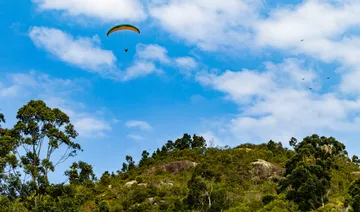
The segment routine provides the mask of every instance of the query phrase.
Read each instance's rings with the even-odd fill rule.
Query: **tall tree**
[[[206,141],[202,136],[198,136],[194,134],[192,138],[191,147],[192,149],[197,148],[205,148],[207,146]]]
[[[21,192],[21,185],[19,177],[19,174],[16,170],[18,164],[18,160],[16,156],[17,152],[16,151],[18,144],[17,140],[13,137],[13,131],[1,127],[1,123],[5,123],[5,119],[4,115],[0,112],[0,194],[6,195],[11,199],[16,198]]]
[[[96,177],[93,171],[93,169],[91,165],[85,162],[81,161],[78,162],[74,162],[70,168],[70,170],[65,171],[65,175],[69,177],[70,184],[71,184],[92,185],[93,183],[96,179]]]
[[[296,153],[286,164],[285,178],[280,181],[278,189],[278,192],[282,192],[287,191],[286,195],[288,200],[291,200],[298,204],[299,209],[307,211],[312,209],[316,209],[325,204],[328,200],[327,194],[330,187],[331,173],[331,169],[335,167],[335,158],[347,155],[345,149],[345,145],[339,142],[332,137],[320,137],[315,134],[304,138],[302,142],[296,145],[294,149]]]
[[[139,162],[139,167],[145,166],[147,163],[149,159],[149,154],[145,149],[142,153],[142,157],[140,161]]]
[[[186,133],[185,133],[182,138],[177,139],[175,142],[175,148],[179,150],[181,150],[186,149],[191,147],[192,140],[190,135]]]
[[[70,121],[69,116],[57,108],[51,109],[41,100],[36,101],[32,100],[19,109],[16,117],[18,121],[14,128],[19,144],[25,152],[24,154],[20,156],[22,166],[24,169],[23,171],[31,176],[31,184],[35,189],[35,197],[36,197],[43,192],[48,184],[48,175],[49,171],[54,171],[57,165],[67,160],[68,158],[76,155],[77,151],[82,150],[79,144],[73,141],[78,135]],[[55,160],[52,157],[55,151],[62,149],[60,148],[65,148],[59,159]],[[37,206],[37,198],[35,198],[35,209]]]

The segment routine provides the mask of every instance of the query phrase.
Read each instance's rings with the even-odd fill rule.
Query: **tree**
[[[128,164],[124,163],[123,162],[122,169],[120,169],[124,172],[130,171],[131,170],[135,168],[136,167],[132,157],[128,155],[127,154],[125,158]]]
[[[269,151],[274,152],[277,148],[277,144],[272,140],[270,140],[267,145],[268,150],[271,150]]]
[[[168,140],[166,144],[165,145],[167,149],[169,152],[173,150],[175,148],[175,144],[172,142],[174,141]]]
[[[125,162],[124,164],[123,162],[121,170],[123,172],[127,172],[128,168],[128,166]]]
[[[139,167],[141,167],[147,165],[147,163],[149,159],[149,154],[145,149],[142,153],[142,157],[139,162]]]
[[[296,138],[292,137],[289,142],[289,145],[295,148],[296,147],[297,143],[298,142]]]
[[[20,175],[16,170],[19,161],[16,156],[17,152],[16,149],[18,146],[18,141],[14,138],[14,134],[12,130],[2,128],[1,123],[5,123],[5,119],[4,114],[0,113],[0,195],[5,195],[12,200],[18,196],[24,194],[22,191],[22,185],[18,175]]]
[[[204,179],[199,176],[193,176],[191,180],[188,183],[189,193],[186,202],[190,209],[197,209],[203,211],[209,208],[209,207],[211,203],[209,199],[207,198],[211,196],[208,193],[206,184],[204,180]]]
[[[192,139],[191,141],[191,136],[189,134],[185,133],[182,138],[176,140],[175,143],[175,147],[176,149],[181,150],[186,149],[191,147]]]
[[[93,182],[96,181],[96,177],[93,171],[93,170],[92,166],[85,162],[81,161],[77,162],[74,162],[70,168],[72,169],[65,171],[65,175],[69,177],[70,184],[74,184],[85,185],[90,186],[88,185],[93,185]]]
[[[3,114],[1,112],[0,115],[0,123],[3,122],[5,123],[5,118]],[[0,127],[1,129],[1,124]]]
[[[127,154],[126,159],[127,163],[128,161],[128,171],[129,171],[135,168],[135,162],[133,160],[132,156],[128,156]]]
[[[202,136],[198,136],[194,134],[192,139],[191,146],[192,149],[197,148],[206,148],[206,141]]]
[[[357,157],[359,156],[353,155],[352,160],[352,162],[358,166],[360,166],[360,159]]]
[[[25,173],[31,176],[31,185],[35,191],[35,209],[37,206],[37,196],[46,190],[46,187],[49,183],[47,178],[49,171],[54,171],[56,166],[65,161],[70,157],[74,157],[81,148],[79,144],[73,141],[78,135],[70,121],[69,116],[57,108],[51,109],[41,100],[36,101],[32,100],[19,109],[16,117],[18,121],[13,130],[16,134],[17,140],[25,152],[24,154],[20,156],[22,168]],[[55,151],[58,152],[62,148],[66,149],[59,159],[56,162],[52,157]]]
[[[111,178],[111,176],[108,171],[105,171],[101,177],[100,178],[100,184],[105,185],[106,185],[110,184]]]
[[[204,163],[196,167],[191,179],[188,181],[188,185],[189,193],[186,200],[186,204],[188,205],[189,209],[194,209],[202,211],[214,212],[221,211],[230,207],[230,202],[228,197],[228,193],[225,188],[215,188],[216,182],[220,182],[220,178],[221,174],[214,172],[211,168],[210,164]]]
[[[325,137],[320,137],[316,134],[304,138],[302,142],[295,146],[295,151],[296,153],[286,164],[285,178],[280,181],[278,189],[279,194],[281,192],[287,191],[286,196],[288,200],[293,201],[299,206],[299,209],[307,211],[311,209],[316,209],[321,206],[323,206],[328,200],[327,194],[330,187],[331,173],[331,169],[335,167],[335,162],[336,157],[346,156],[345,145],[339,142],[332,137],[327,138]]]
[[[359,178],[353,182],[350,186],[348,192],[348,193],[350,196],[349,201],[352,208],[354,212],[360,212],[360,178]]]

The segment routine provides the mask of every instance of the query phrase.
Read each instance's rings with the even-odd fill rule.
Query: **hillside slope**
[[[320,137],[316,135],[308,136],[298,143],[296,139],[292,138],[289,143],[295,150],[284,149],[281,144],[271,141],[261,145],[243,144],[235,148],[225,147],[221,148],[207,147],[205,139],[199,136],[186,134],[174,142],[169,141],[151,155],[147,151],[143,151],[141,160],[136,164],[130,156],[126,156],[127,163],[122,163],[122,169],[114,173],[105,172],[98,181],[93,173],[91,165],[81,161],[73,164],[65,174],[69,179],[69,184],[42,184],[35,193],[31,193],[31,184],[22,184],[14,178],[8,178],[7,184],[2,184],[2,194],[0,198],[0,211],[89,211],[145,212],[158,211],[177,212],[182,211],[223,212],[308,211],[360,211],[360,199],[359,160],[355,155],[351,160],[347,155],[344,145],[333,138]]]
[[[135,165],[130,155],[127,159],[128,163],[123,165],[123,169],[116,174],[105,172],[97,183],[89,185],[80,185],[75,183],[70,186],[75,192],[70,195],[77,201],[81,211],[217,211],[226,211],[230,212],[241,211],[308,211],[316,208],[309,209],[301,208],[302,203],[295,198],[291,202],[288,193],[277,192],[280,183],[284,178],[286,164],[295,159],[298,154],[294,151],[282,147],[280,143],[271,142],[259,145],[244,144],[234,148],[206,148],[204,139],[195,135],[192,138],[186,134],[174,142],[169,142],[151,156],[145,151],[139,165]],[[347,157],[341,154],[330,159],[336,161],[332,166],[330,184],[326,196],[329,200],[321,200],[318,211],[345,211],[348,206],[347,194],[350,183],[356,179],[357,166]],[[318,163],[316,158],[322,156],[309,153],[305,160],[312,164]],[[326,156],[330,158],[332,153],[327,148],[321,148]],[[310,199],[307,203],[316,205],[315,201]],[[309,183],[303,180],[293,183]],[[299,175],[307,175],[305,171]],[[319,138],[315,134],[313,138]],[[325,197],[319,194],[319,198]],[[295,178],[300,180],[301,176]]]

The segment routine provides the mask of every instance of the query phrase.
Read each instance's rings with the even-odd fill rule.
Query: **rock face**
[[[356,176],[360,176],[360,171],[354,171],[350,174],[352,174]]]
[[[135,180],[132,181],[126,182],[124,186],[128,188],[129,188],[133,185],[135,184],[140,188],[147,188],[149,184],[147,183],[139,183]],[[162,181],[159,183],[149,183],[152,185],[156,187],[156,188],[165,187],[172,187],[173,185],[173,183],[171,182],[162,182]],[[108,187],[111,188],[111,186]]]
[[[155,202],[155,198],[153,197],[149,198],[148,199],[149,202],[152,206]]]
[[[131,181],[130,181],[124,184],[126,185],[123,186],[127,187],[131,187],[133,184],[137,184],[137,181],[135,180]]]
[[[156,188],[165,187],[172,187],[173,185],[173,183],[169,182],[168,183],[160,181],[162,182],[158,183],[153,183],[153,184]]]
[[[284,173],[285,169],[281,167],[266,161],[261,159],[259,159],[256,161],[251,163],[252,167],[253,167],[250,172],[251,172],[252,175],[254,180],[262,179],[266,179],[270,178],[279,177]]]
[[[148,184],[146,183],[140,183],[139,182],[138,187],[143,188],[147,188]]]
[[[252,149],[248,148],[237,148],[235,149],[240,150],[248,152],[252,151]]]
[[[332,152],[332,146],[327,145],[323,145],[322,147],[321,145],[321,149],[325,151],[326,151],[326,152],[331,154]]]
[[[156,166],[158,167],[154,167],[150,170],[153,171],[157,169],[160,169],[166,172],[169,172],[175,174],[180,172],[181,170],[186,169],[194,168],[197,164],[197,163],[187,160],[180,160],[182,161],[177,161],[170,163],[162,165]]]

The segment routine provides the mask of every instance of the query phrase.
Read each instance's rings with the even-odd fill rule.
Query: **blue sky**
[[[333,136],[346,145],[350,155],[355,154],[360,150],[357,139],[360,134],[360,83],[360,39],[358,27],[360,22],[360,2],[351,0],[332,0],[284,1],[274,4],[258,0],[229,0],[224,3],[216,0],[151,1],[127,0],[33,0],[24,2],[8,1],[0,3],[0,23],[4,29],[0,35],[1,44],[0,55],[0,108],[7,118],[7,126],[14,125],[17,109],[32,99],[43,99],[50,107],[58,107],[68,114],[80,135],[77,140],[85,150],[76,157],[59,166],[58,170],[50,176],[57,183],[64,179],[63,172],[73,160],[83,160],[93,165],[98,177],[106,170],[113,171],[119,170],[126,155],[132,155],[137,162],[143,149],[157,149],[168,140],[174,140],[184,133],[199,134],[221,146],[226,145],[234,146],[245,142],[260,143],[271,139],[282,142],[286,147],[292,135],[300,139],[313,133],[328,136]],[[133,24],[140,28],[142,34],[118,32],[106,37],[107,30],[114,25],[123,23]],[[126,54],[123,48],[130,48]]]

